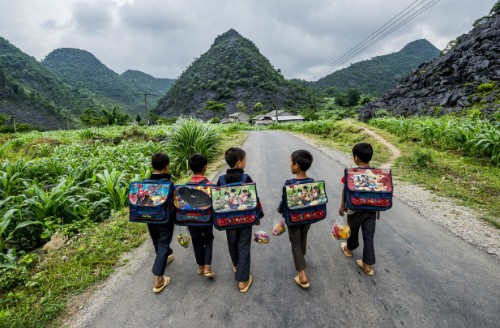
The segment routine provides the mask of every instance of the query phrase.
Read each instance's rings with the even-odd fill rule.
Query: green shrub
[[[423,149],[416,149],[412,157],[412,165],[418,168],[425,169],[425,168],[429,168],[434,162],[432,154],[429,150]]]
[[[488,92],[494,89],[496,85],[495,82],[491,82],[489,83],[484,83],[480,84],[477,88],[477,91],[481,93],[486,92]]]

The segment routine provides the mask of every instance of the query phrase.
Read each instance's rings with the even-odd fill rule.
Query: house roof
[[[294,115],[296,116],[278,116],[278,121],[291,121],[304,120],[304,118],[303,117],[299,115]],[[272,117],[272,120],[275,121],[276,121],[276,117]]]

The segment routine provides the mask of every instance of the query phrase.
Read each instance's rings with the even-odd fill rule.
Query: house
[[[244,123],[249,123],[250,121],[250,117],[248,114],[241,112],[236,112],[226,116],[228,117],[224,119],[220,122],[223,123],[235,123],[239,122]]]
[[[302,116],[293,114],[284,110],[276,110],[268,113],[255,116],[250,122],[254,125],[265,125],[270,124],[276,122],[280,123],[287,122],[299,121],[300,122],[305,120]]]

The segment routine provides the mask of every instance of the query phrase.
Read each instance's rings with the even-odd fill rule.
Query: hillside
[[[467,34],[462,35],[450,43],[452,47],[448,51],[431,62],[422,64],[410,74],[397,83],[384,97],[361,108],[359,116],[360,120],[367,120],[375,115],[377,111],[384,109],[395,115],[409,116],[418,115],[441,115],[452,112],[457,112],[474,106],[486,114],[498,113],[500,109],[500,19],[498,13],[500,6],[498,1],[489,16],[477,20],[474,28]]]
[[[355,63],[346,68],[334,72],[326,76],[315,82],[307,83],[312,87],[320,89],[324,89],[330,87],[335,87],[340,90],[345,90],[351,88],[357,88],[364,94],[369,94],[379,96],[386,92],[400,79],[424,62],[428,62],[439,55],[439,50],[427,40],[423,39],[411,42],[398,52],[386,55],[375,57],[371,59]]]
[[[158,94],[162,96],[166,94],[171,85],[175,82],[175,79],[161,78],[157,78],[143,72],[135,70],[128,70],[121,74],[122,79],[123,78],[138,89],[144,93]]]
[[[260,103],[264,106],[260,110],[274,109],[275,106],[296,109],[308,108],[314,105],[317,100],[314,94],[302,86],[285,80],[280,71],[273,68],[268,59],[263,56],[253,42],[243,37],[236,31],[232,29],[217,37],[209,50],[193,62],[181,75],[172,86],[165,97],[161,99],[158,105],[154,110],[156,114],[166,116],[189,115],[206,118],[213,117],[214,113],[205,111],[201,112],[207,101],[212,101],[225,104],[225,109],[218,115],[224,115],[238,110],[236,106],[241,101],[247,108],[247,113],[253,113],[255,104]]]
[[[81,110],[94,104],[90,99],[84,99],[85,94],[65,84],[36,60],[11,44],[5,39],[0,37],[0,85],[1,89],[0,112],[14,118],[16,122],[29,124],[44,129],[66,128],[74,125],[73,118],[79,114]]]
[[[88,90],[98,98],[100,105],[110,107],[117,105],[124,111],[131,114],[146,114],[143,101],[143,91],[118,74],[107,67],[102,63],[92,54],[84,50],[69,48],[62,48],[51,51],[41,63],[50,70],[66,83],[77,89],[81,89]]]

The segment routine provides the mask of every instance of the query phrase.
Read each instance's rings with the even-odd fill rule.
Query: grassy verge
[[[378,128],[352,120],[345,120],[341,121],[325,121],[320,123],[308,122],[310,126],[295,124],[281,124],[274,128],[301,133],[310,137],[320,145],[342,151],[350,154],[353,145],[359,142],[370,142],[374,148],[374,157],[371,163],[376,166],[387,161],[392,156],[385,146],[363,131],[361,127],[369,128],[397,147],[401,152],[401,156],[396,162],[393,168],[393,176],[399,180],[414,183],[433,191],[437,195],[454,198],[460,204],[479,211],[483,214],[482,219],[496,228],[500,228],[500,203],[499,199],[500,191],[500,168],[492,166],[489,160],[464,156],[453,152],[434,149],[411,141],[401,141],[400,137]],[[313,131],[313,133],[308,133],[304,131]]]
[[[73,297],[82,293],[88,288],[105,279],[121,264],[120,259],[123,254],[134,249],[148,238],[146,226],[141,224],[132,224],[128,222],[128,208],[118,212],[105,222],[87,227],[72,240],[71,244],[46,254],[34,252],[24,260],[30,262],[28,266],[29,275],[22,285],[5,292],[0,293],[0,327],[41,327],[56,323],[57,317],[65,313],[67,304]],[[231,131],[224,131],[222,141],[219,146],[217,158],[210,164],[207,175],[214,174],[225,164],[223,158],[224,150],[231,146],[240,146],[247,137],[247,132]],[[179,177],[178,182],[187,181],[187,176]]]

